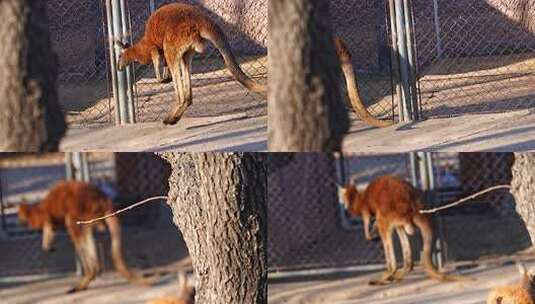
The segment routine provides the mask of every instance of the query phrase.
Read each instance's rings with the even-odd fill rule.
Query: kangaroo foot
[[[394,278],[395,274],[391,272],[384,272],[381,276],[381,277],[377,279],[373,279],[369,281],[369,285],[384,285],[392,283],[394,280]]]

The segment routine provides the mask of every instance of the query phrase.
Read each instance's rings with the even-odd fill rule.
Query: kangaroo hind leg
[[[402,248],[403,256],[403,262],[404,260],[403,268],[394,275],[394,280],[400,280],[413,270],[413,265],[411,245],[405,229],[401,227],[397,227],[396,230]]]
[[[92,227],[84,227],[82,231],[71,217],[65,217],[65,224],[69,235],[74,244],[76,252],[80,261],[82,267],[83,275],[82,279],[66,293],[72,293],[86,289],[89,284],[94,278],[99,270],[98,260],[96,258],[96,252],[93,238],[92,237]],[[90,237],[87,236],[89,232]]]
[[[189,49],[189,50],[175,54],[171,51],[165,50],[166,59],[169,65],[173,80],[176,94],[177,96],[175,105],[168,115],[164,122],[166,124],[172,125],[177,123],[181,118],[184,113],[191,104],[192,100],[191,75],[190,70],[191,66],[191,62],[195,54],[195,50]]]
[[[370,280],[369,285],[384,285],[390,283],[394,280],[394,276],[397,270],[397,266],[396,259],[393,246],[392,227],[381,218],[377,218],[377,225],[379,232],[383,245],[385,255],[386,265],[387,270],[377,279]]]

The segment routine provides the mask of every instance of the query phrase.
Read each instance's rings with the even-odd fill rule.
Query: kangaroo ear
[[[126,49],[130,47],[130,44],[128,43],[123,43],[122,41],[118,40],[114,40],[114,43],[122,49]]]

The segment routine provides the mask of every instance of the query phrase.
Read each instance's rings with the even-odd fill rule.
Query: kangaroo
[[[521,278],[519,283],[512,285],[497,287],[491,290],[488,296],[486,304],[534,304],[535,302],[533,296],[533,273],[529,273],[523,264],[517,262],[517,267],[520,273]]]
[[[381,120],[374,117],[367,109],[364,105],[358,88],[358,84],[352,63],[352,58],[347,46],[343,40],[339,37],[335,37],[335,46],[338,58],[341,64],[341,68],[345,78],[349,99],[353,108],[357,114],[363,121],[372,126],[379,127],[385,127],[393,125],[393,121],[387,120]]]
[[[94,225],[80,226],[75,223],[81,220],[88,220],[108,214],[113,212],[111,200],[102,193],[97,187],[79,181],[62,181],[53,186],[41,203],[32,205],[21,204],[18,213],[19,221],[27,224],[33,229],[41,229],[43,233],[42,250],[47,251],[53,249],[51,245],[57,229],[62,226],[66,228],[75,248],[83,269],[83,277],[68,293],[79,291],[86,289],[100,271],[100,267],[96,251],[93,233]],[[122,256],[120,223],[116,217],[109,217],[105,221],[111,236],[111,253],[114,264],[119,273],[129,281],[137,284],[148,285],[156,282],[157,276],[144,278],[130,271],[126,265]],[[103,225],[96,227],[104,230]]]
[[[239,66],[232,52],[228,42],[221,28],[214,22],[199,8],[191,5],[176,3],[162,6],[153,13],[147,21],[144,36],[131,47],[119,44],[124,49],[119,59],[118,69],[122,70],[128,65],[134,62],[146,65],[153,63],[156,71],[157,78],[161,81],[160,68],[160,61],[162,54],[171,73],[177,97],[176,104],[164,121],[165,124],[176,124],[192,102],[191,81],[191,63],[195,53],[202,53],[206,50],[208,41],[215,45],[221,54],[228,68],[237,81],[251,91],[259,93],[266,94],[267,90],[266,86],[255,82],[245,74]]]
[[[384,249],[387,270],[381,277],[370,281],[370,285],[381,285],[403,279],[413,268],[411,245],[407,235],[413,235],[415,231],[415,226],[420,230],[423,240],[422,265],[427,275],[433,279],[441,281],[451,281],[466,280],[466,277],[449,275],[439,272],[433,264],[431,256],[432,252],[433,232],[432,226],[427,216],[419,213],[423,206],[421,192],[413,187],[408,183],[396,177],[390,176],[381,176],[372,181],[364,192],[359,192],[354,185],[348,185],[344,187],[339,187],[339,195],[343,200],[345,208],[351,216],[361,216],[364,223],[364,233],[367,240],[372,240],[369,228],[370,219],[373,215],[376,219],[376,224]],[[397,268],[392,236],[393,230],[398,234],[403,253],[403,267],[399,272]]]
[[[188,284],[188,280],[184,271],[179,271],[178,274],[179,292],[177,296],[168,296],[160,298],[155,299],[148,302],[147,304],[194,304],[195,291],[193,287]]]

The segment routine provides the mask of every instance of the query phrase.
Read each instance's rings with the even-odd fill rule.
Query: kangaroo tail
[[[345,77],[349,98],[353,108],[357,114],[362,120],[370,125],[377,127],[385,127],[393,125],[393,122],[389,120],[381,120],[374,117],[367,109],[364,105],[361,98],[355,73],[353,68],[351,55],[344,41],[337,36],[335,39],[335,45],[343,73]]]
[[[111,250],[113,262],[115,267],[120,274],[131,283],[143,285],[150,285],[154,283],[159,279],[158,275],[147,277],[143,277],[131,271],[127,266],[124,261],[122,253],[121,234],[120,225],[117,217],[110,217],[105,220],[109,230],[111,237]]]
[[[220,27],[214,24],[215,25],[208,30],[201,31],[201,37],[213,43],[222,55],[226,65],[234,77],[244,86],[251,91],[265,95],[267,93],[267,89],[266,85],[261,84],[253,80],[246,75],[240,67],[237,61],[223,32]]]
[[[414,219],[414,222],[421,232],[423,241],[423,249],[422,253],[421,258],[422,265],[424,269],[428,276],[435,280],[447,282],[452,281],[463,281],[472,280],[471,278],[463,276],[455,275],[450,275],[443,273],[439,272],[433,264],[431,256],[432,252],[433,230],[428,217],[422,214],[418,214]]]

